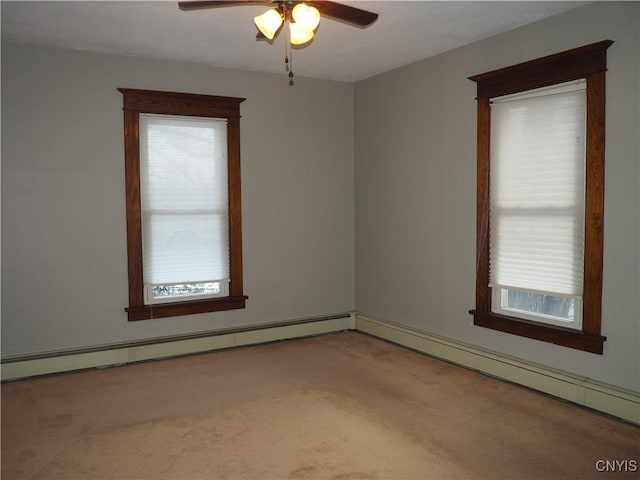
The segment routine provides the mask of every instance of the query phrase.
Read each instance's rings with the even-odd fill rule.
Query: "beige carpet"
[[[597,460],[640,460],[640,428],[439,361],[358,333],[350,332],[100,370],[94,370],[2,384],[2,479],[453,479],[535,479],[638,478],[638,472],[600,473],[596,468]]]

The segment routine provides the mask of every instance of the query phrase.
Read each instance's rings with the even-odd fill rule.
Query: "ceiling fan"
[[[283,28],[283,25],[288,24],[289,28],[285,30],[287,37],[286,44],[288,48],[285,59],[285,63],[290,77],[290,85],[293,85],[293,73],[288,61],[291,55],[290,46],[303,46],[312,40],[322,16],[361,28],[367,27],[377,20],[378,14],[339,3],[328,1],[261,0],[213,1],[195,1],[183,1],[178,3],[180,9],[188,11],[211,8],[254,5],[263,5],[273,7],[261,15],[254,17],[254,22],[258,30],[257,39],[262,40],[266,39],[273,40]]]

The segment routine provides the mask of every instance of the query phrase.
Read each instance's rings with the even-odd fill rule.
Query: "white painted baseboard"
[[[229,331],[207,332],[192,336],[157,339],[146,342],[102,346],[90,349],[53,352],[28,356],[3,358],[1,368],[2,381],[89,368],[97,368],[229,348],[350,330],[356,330],[482,373],[531,388],[640,425],[640,393],[624,389],[501,354],[453,340],[440,337],[388,321],[356,313],[351,313],[275,324],[267,324],[252,328]]]
[[[595,381],[591,379],[575,375],[452,340],[440,337],[384,320],[356,314],[356,330],[363,332],[470,369],[543,392],[551,395],[625,420],[640,425],[640,393]]]

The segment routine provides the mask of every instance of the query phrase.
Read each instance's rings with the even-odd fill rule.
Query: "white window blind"
[[[227,143],[226,120],[222,119],[161,115],[141,114],[139,119],[140,131],[140,161],[143,252],[143,273],[145,285],[229,281],[228,193],[227,176]]]
[[[490,246],[490,283],[492,287],[512,288],[564,296],[581,296],[583,288],[586,100],[584,79],[493,99],[491,109]]]

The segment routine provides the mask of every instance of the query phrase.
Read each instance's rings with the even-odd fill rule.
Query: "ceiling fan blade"
[[[238,0],[234,1],[186,1],[178,2],[179,8],[182,10],[194,10],[210,8],[235,6],[256,5],[271,5],[275,2],[267,0]]]
[[[307,5],[312,6],[318,9],[321,15],[352,24],[363,27],[369,26],[377,20],[379,15],[375,13],[330,1],[304,1]]]

